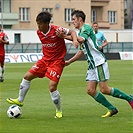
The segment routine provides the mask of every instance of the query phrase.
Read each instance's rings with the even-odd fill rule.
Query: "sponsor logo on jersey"
[[[57,36],[51,36],[51,38],[55,38]]]
[[[48,44],[42,44],[43,47],[52,47],[56,46],[56,43],[52,43]]]

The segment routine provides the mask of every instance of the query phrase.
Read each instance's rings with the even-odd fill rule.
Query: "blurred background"
[[[73,25],[71,23],[71,12],[76,9],[83,10],[86,14],[87,18],[86,19],[86,23],[91,24],[96,21],[99,23],[99,28],[104,34],[106,38],[109,43],[104,49],[104,53],[109,53],[128,52],[132,52],[133,42],[133,33],[132,29],[133,15],[133,0],[0,0],[0,20],[4,31],[8,36],[10,41],[10,45],[6,46],[5,45],[6,53],[36,53],[41,52],[41,47],[40,42],[36,34],[37,27],[35,19],[38,13],[44,10],[50,11],[53,16],[51,23],[57,25],[71,29],[73,29]],[[68,54],[76,53],[76,49],[72,46],[70,41],[66,41],[67,50]]]

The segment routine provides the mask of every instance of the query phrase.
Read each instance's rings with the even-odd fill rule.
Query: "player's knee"
[[[57,99],[55,99],[53,100],[54,104],[58,104],[59,102],[59,100]]]
[[[109,91],[108,87],[101,87],[100,90],[102,94],[106,94],[109,95],[110,93],[110,89]]]
[[[57,85],[49,85],[49,88],[50,92],[53,92],[57,90]]]
[[[27,72],[24,76],[23,78],[26,80],[30,81],[35,78],[37,78],[37,76],[36,76],[31,73]]]
[[[55,87],[51,87],[49,88],[50,92],[52,92],[56,91],[56,88]]]
[[[88,95],[92,96],[96,93],[95,89],[87,89],[87,91],[86,91]]]

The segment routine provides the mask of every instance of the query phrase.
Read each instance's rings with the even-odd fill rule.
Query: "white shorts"
[[[110,76],[109,73],[108,67],[108,63],[106,61],[105,63],[100,65],[93,69],[88,70],[87,73],[86,77],[86,81],[95,81],[100,82],[108,80]]]

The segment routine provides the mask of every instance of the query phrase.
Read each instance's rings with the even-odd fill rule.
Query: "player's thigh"
[[[35,78],[37,78],[37,76],[33,74],[28,71],[24,76],[24,79],[28,80],[29,81],[30,81]]]
[[[45,76],[47,69],[47,63],[45,61],[41,60],[37,61],[35,65],[34,65],[30,68],[29,72],[35,76],[41,78],[45,77]]]
[[[109,78],[109,71],[107,62],[105,62],[105,63],[100,65],[96,67],[95,71],[97,78],[98,83],[99,82],[103,82],[108,80]]]
[[[61,76],[64,68],[65,64],[64,60],[59,60],[55,61],[51,62],[51,63],[48,68],[46,73],[46,77],[47,77],[51,80],[56,81],[54,82],[59,82]]]
[[[4,58],[5,60],[4,56],[1,56],[0,54],[0,66],[3,66],[4,64]]]
[[[92,89],[97,87],[97,82],[95,81],[87,81],[87,87],[88,89],[92,88]]]
[[[87,93],[91,95],[91,96],[95,95],[96,91],[97,83],[96,81],[87,81],[87,90],[86,88]]]
[[[95,70],[96,68],[92,69],[87,70],[86,79],[86,81],[97,81],[97,74]]]
[[[57,89],[58,82],[56,82],[52,80],[50,80],[49,84],[49,88],[50,92],[56,91]]]

